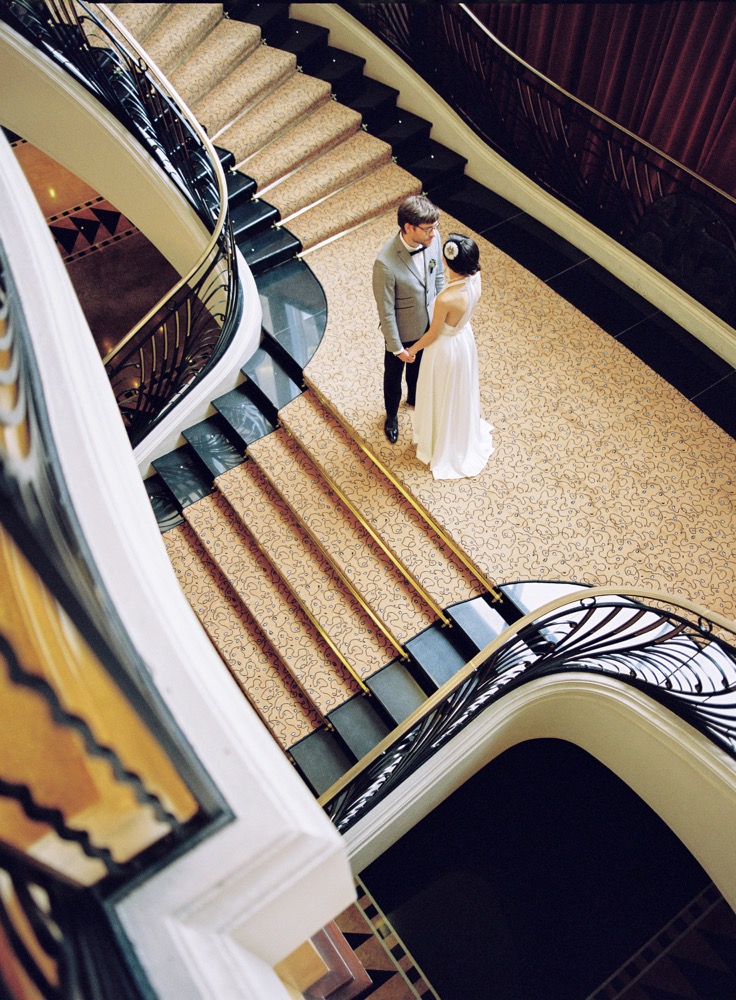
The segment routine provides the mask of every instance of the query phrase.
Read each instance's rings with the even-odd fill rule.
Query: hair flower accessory
[[[447,260],[454,260],[458,255],[459,251],[458,244],[451,240],[447,241],[444,247],[444,254]]]

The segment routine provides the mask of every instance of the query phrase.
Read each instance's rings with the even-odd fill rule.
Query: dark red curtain
[[[654,3],[509,3],[469,4],[474,14],[510,49],[556,83],[736,198],[736,6],[731,2],[664,0]]]

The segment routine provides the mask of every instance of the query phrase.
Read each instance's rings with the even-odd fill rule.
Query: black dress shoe
[[[386,420],[384,428],[386,436],[390,443],[395,444],[398,439],[398,420],[396,417]]]

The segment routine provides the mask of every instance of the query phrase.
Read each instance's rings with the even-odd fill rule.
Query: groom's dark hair
[[[398,207],[397,217],[399,228],[403,231],[406,224],[415,226],[436,223],[440,216],[440,211],[425,195],[413,195],[404,199]]]

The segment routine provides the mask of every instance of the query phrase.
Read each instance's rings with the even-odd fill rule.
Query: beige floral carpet
[[[615,588],[642,587],[685,598],[733,619],[736,615],[736,443],[693,404],[603,330],[514,261],[480,237],[484,290],[474,321],[480,363],[482,413],[494,426],[495,452],[478,478],[437,483],[415,458],[411,438],[411,411],[400,410],[400,442],[392,447],[383,436],[382,342],[371,292],[371,267],[379,246],[395,232],[395,214],[390,211],[362,227],[308,253],[304,258],[324,286],[329,309],[324,339],[305,376],[363,442],[461,547],[484,574],[498,582],[527,579],[572,581]],[[470,230],[445,215],[441,221],[443,232]]]

